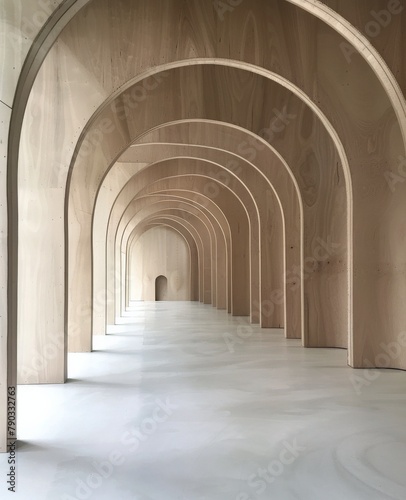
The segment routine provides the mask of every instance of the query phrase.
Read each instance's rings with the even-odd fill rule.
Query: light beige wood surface
[[[193,226],[189,223],[189,229],[187,222],[182,222],[167,215],[164,217],[154,217],[147,219],[140,225],[136,227],[127,242],[126,254],[127,258],[126,264],[127,274],[125,278],[127,287],[125,301],[127,310],[130,305],[131,295],[130,282],[132,269],[130,257],[134,244],[138,239],[140,234],[149,228],[154,227],[168,227],[179,233],[186,241],[189,249],[190,255],[190,300],[195,301],[199,301],[199,254],[198,245],[192,233]]]
[[[113,266],[120,271],[115,273],[120,275],[120,280],[116,281],[115,285],[115,289],[119,292],[116,297],[115,312],[116,317],[120,317],[121,312],[120,303],[122,304],[122,298],[120,294],[120,283],[125,282],[126,276],[126,268],[120,268],[120,262],[118,257],[120,253],[125,253],[125,249],[128,239],[133,232],[135,227],[141,223],[145,218],[164,214],[182,217],[191,217],[194,225],[201,236],[203,242],[202,275],[202,292],[201,297],[203,303],[210,304],[212,300],[212,268],[214,244],[213,243],[214,233],[213,228],[209,219],[203,212],[187,203],[177,200],[169,200],[164,197],[155,197],[155,203],[148,196],[144,209],[139,210],[139,204],[135,201],[131,208],[125,213],[126,219],[115,231],[117,234],[117,241],[115,245],[115,258],[113,262],[107,262],[108,266]],[[136,215],[134,215],[136,209]]]
[[[247,209],[250,217],[251,234],[251,282],[254,288],[251,292],[251,317],[253,322],[260,322],[265,327],[280,327],[285,325],[285,313],[282,304],[275,308],[275,312],[272,316],[261,314],[261,307],[256,305],[270,300],[272,292],[284,289],[283,275],[285,271],[283,255],[284,245],[284,232],[283,217],[279,201],[267,177],[249,163],[237,156],[217,149],[203,147],[169,144],[161,144],[156,142],[150,145],[146,144],[134,146],[120,158],[121,162],[144,161],[148,158],[151,162],[158,161],[165,157],[178,157],[205,158],[209,163],[204,171],[209,173],[211,177],[222,180],[223,184],[240,194],[240,199]],[[220,195],[209,183],[206,188],[207,192],[214,200]],[[252,204],[241,189],[242,185],[251,196]],[[289,330],[289,336],[295,337]],[[255,200],[262,200],[256,204]],[[260,231],[258,235],[257,224]],[[295,320],[300,322],[300,317]]]
[[[215,204],[217,199],[221,200],[221,192],[217,190],[220,189],[209,180],[206,180],[204,184],[202,184],[202,188],[200,192],[207,193]],[[207,169],[212,169],[212,172],[215,177],[219,177],[218,173],[215,169],[220,167],[211,163],[209,164],[204,164],[200,165],[200,173],[207,177]],[[258,222],[256,219],[254,222],[254,226],[252,229],[254,234],[251,238],[251,242],[252,240],[258,241],[258,233],[257,228]],[[258,280],[251,280],[253,289],[255,286],[254,292],[252,296],[256,298],[258,291]],[[255,213],[254,215],[255,208],[253,204],[251,206],[251,216],[257,217]],[[243,190],[242,192],[242,185],[240,185],[239,188],[242,199],[245,195]],[[193,160],[186,159],[182,161],[186,164]],[[216,264],[216,259],[214,259],[212,263],[212,267],[214,268]],[[256,258],[254,262],[258,263],[258,258]],[[256,267],[254,271],[258,272],[258,267]],[[215,290],[215,288],[212,288],[212,295]],[[257,248],[257,244],[251,246]],[[180,183],[178,187],[183,187]],[[162,187],[165,187],[164,183]],[[251,263],[253,260],[251,257]],[[247,286],[249,289],[249,283]],[[254,251],[252,249],[252,254]],[[232,187],[228,186],[230,188]],[[237,243],[238,246],[238,240]]]
[[[115,199],[125,183],[137,172],[142,169],[145,165],[123,165],[116,163],[104,180],[99,189],[96,200],[93,219],[92,230],[92,235],[93,255],[92,266],[93,270],[92,274],[93,280],[92,287],[93,291],[92,302],[92,309],[93,313],[92,322],[92,329],[94,334],[105,334],[106,330],[106,302],[113,300],[115,298],[106,295],[106,230],[112,206]]]
[[[151,301],[156,301],[156,281],[159,276],[165,277],[167,281],[167,289],[163,300],[172,301],[191,301],[191,272],[190,251],[187,243],[179,233],[167,227],[159,226],[147,230],[135,241],[129,256],[130,262],[130,301],[142,300]]]
[[[4,361],[6,345],[13,348],[19,335],[19,379],[23,382],[63,382],[66,377],[66,336],[90,349],[89,331],[104,329],[103,306],[95,313],[96,298],[92,293],[92,263],[104,261],[93,243],[104,240],[114,196],[105,211],[94,203],[109,170],[138,137],[178,120],[212,120],[247,131],[245,142],[254,134],[263,137],[274,116],[286,111],[291,118],[273,134],[270,143],[283,160],[297,189],[296,202],[302,210],[300,235],[286,232],[284,254],[286,260],[291,237],[295,253],[302,245],[303,289],[300,293],[305,346],[348,347],[351,366],[382,366],[382,346],[396,343],[406,323],[405,235],[406,189],[403,159],[406,136],[405,69],[402,46],[404,39],[405,13],[394,15],[391,24],[372,38],[364,31],[372,9],[387,8],[387,2],[358,0],[350,5],[343,0],[321,2],[298,0],[246,0],[221,20],[210,2],[103,0],[93,2],[68,0],[48,24],[23,64],[29,45],[23,16],[42,9],[38,1],[27,0],[19,13],[8,0],[1,5],[2,24],[18,43],[16,53],[9,53],[10,39],[0,41],[3,69],[0,100],[12,109],[10,142],[2,129],[3,144],[8,144],[8,239],[0,246],[3,275],[8,263],[8,287],[2,287],[0,302],[5,304],[8,289],[7,315],[1,318],[8,333],[0,348]],[[176,131],[176,143],[213,147],[220,128],[207,126],[206,132],[192,140]],[[17,370],[12,348],[2,373],[11,382]],[[400,355],[389,361],[389,367],[406,369],[406,353],[403,347]],[[351,41],[356,51],[348,62],[342,45]],[[327,258],[318,259],[326,245],[335,250]],[[27,377],[35,356],[39,358],[34,374]],[[0,431],[0,450],[5,447],[4,425]],[[104,285],[99,281],[94,293],[105,293]],[[80,296],[80,305],[67,298]],[[279,201],[285,196],[275,187]],[[172,142],[162,136],[156,142]],[[4,377],[0,386],[4,396]]]
[[[7,214],[4,210],[0,212],[0,281],[1,285],[0,289],[3,294],[0,300],[0,408],[0,452],[5,452],[7,447],[7,412],[3,410],[7,409],[8,395],[8,388],[16,386],[16,373],[12,368],[16,361],[14,357],[16,354],[16,343],[7,334],[8,321],[7,308],[7,301],[3,300],[7,290],[7,227],[8,223]],[[0,195],[1,205],[6,198],[7,172],[6,164],[7,158],[6,142],[0,141]],[[5,104],[0,103],[1,118],[0,123],[0,138],[6,136],[11,114],[10,110]]]
[[[154,213],[144,219],[142,223],[136,226],[128,239],[127,246],[127,256],[129,255],[129,250],[138,233],[140,227],[144,224],[150,225],[161,224],[166,225],[175,229],[187,240],[191,249],[191,270],[192,291],[193,295],[192,300],[203,303],[204,299],[204,243],[201,236],[193,224],[193,216],[180,209],[174,209],[173,207],[165,210],[165,214]],[[125,278],[128,282],[129,267],[127,258],[126,276]]]
[[[310,290],[310,294],[314,295],[311,300],[307,300],[308,307],[314,307],[312,314],[313,318],[307,321],[319,323],[318,328],[312,328],[313,342],[309,341],[306,345],[322,345],[345,346],[347,341],[347,334],[346,327],[347,315],[336,309],[325,310],[316,303],[315,298],[319,297],[320,301],[325,300],[326,294],[334,293],[336,297],[332,297],[332,303],[337,303],[336,296],[341,296],[341,302],[345,302],[348,298],[346,276],[346,266],[339,266],[324,267],[326,274],[325,280],[321,277],[325,284],[321,290],[316,282],[320,277],[320,273],[313,274],[313,280],[307,279],[306,285]],[[346,248],[345,237],[345,224],[346,222],[345,211],[334,202],[334,198],[330,196],[328,207],[335,211],[337,221],[341,219],[341,225],[334,224],[330,224],[326,226],[325,222],[320,220],[319,224],[323,229],[315,232],[313,239],[307,239],[308,243],[308,253],[305,258],[312,259],[315,251],[314,247],[318,248],[318,241],[321,240],[327,242],[334,239],[344,249]],[[345,204],[345,197],[339,194],[344,188],[344,176],[336,176],[336,170],[330,170],[330,179],[324,176],[320,177],[322,181],[334,183],[338,181],[341,185],[337,184],[337,195],[341,202]],[[310,170],[309,175],[306,171],[308,164],[312,168],[320,168],[317,164],[317,156],[314,157],[310,156],[311,160],[305,160],[305,164],[301,167],[303,172],[299,178],[301,183],[308,182],[303,175],[310,176],[308,181],[312,182],[317,169],[314,173]],[[321,212],[315,210],[313,196],[308,194],[308,200],[309,210],[313,217],[317,216],[321,217]],[[326,155],[327,159],[332,153],[334,159],[334,146],[331,145],[323,149],[319,147],[317,151],[318,155]],[[294,134],[293,129],[303,126],[301,121],[296,119],[291,126],[286,129],[285,136],[290,131]],[[335,267],[334,273],[338,277],[337,286],[331,288],[331,269]],[[329,314],[331,319],[327,319],[329,327],[324,328],[324,322],[323,315]],[[329,212],[334,218],[334,212],[330,212],[325,210],[323,214],[323,219]],[[290,149],[285,147],[286,155],[292,156]],[[323,160],[329,163],[339,161],[337,159]],[[328,331],[330,338],[324,338],[324,331]],[[292,106],[295,104],[300,105],[299,101],[293,99]],[[181,71],[192,72],[191,68],[179,70]],[[326,191],[330,188],[322,188],[318,186],[321,191]],[[206,69],[197,68],[198,72],[206,71]],[[291,108],[290,113],[297,116],[301,113],[293,113]],[[323,144],[328,145],[328,140],[326,137]],[[210,71],[216,72],[218,68],[211,68]],[[168,81],[169,75],[165,80],[165,85]],[[314,224],[309,222],[309,228]],[[336,257],[332,254],[332,261]],[[322,129],[317,133],[322,134]],[[299,153],[303,156],[302,149]],[[86,209],[80,212],[86,213]],[[345,303],[341,306],[345,309]],[[316,124],[312,126],[317,129]],[[337,230],[339,234],[335,237]],[[219,81],[219,87],[222,82]],[[285,97],[290,98],[287,94]],[[271,107],[270,112],[273,112]],[[317,331],[321,332],[318,335]],[[323,156],[319,158],[322,160]],[[342,277],[340,279],[340,272]],[[335,317],[333,317],[337,313]]]
[[[187,160],[185,159],[181,165],[181,160],[173,160],[159,164],[147,169],[143,179],[139,176],[135,176],[133,181],[127,184],[120,196],[119,203],[122,201],[122,206],[126,207],[133,198],[135,193],[142,188],[145,183],[150,183],[163,177],[167,177],[172,168],[173,175],[176,171],[179,177],[183,177],[180,183],[173,186],[178,189],[183,187],[187,189],[199,192],[204,192],[205,187],[209,181],[204,176],[206,165],[200,165],[201,170],[201,174],[196,176],[192,175],[194,170],[198,169],[197,160]],[[246,278],[249,274],[249,250],[248,252],[249,230],[248,219],[240,201],[233,195],[230,190],[224,187],[222,193],[215,201],[223,211],[231,212],[229,207],[233,207],[233,214],[230,213],[228,219],[232,229],[231,232],[233,236],[233,228],[239,226],[240,236],[234,244],[232,250],[234,258],[232,264],[235,271],[233,275],[235,282],[233,286],[240,290],[245,288],[249,292],[249,283]],[[233,294],[233,313],[238,314],[249,315],[249,295],[240,292],[237,296]],[[215,181],[219,187],[221,190],[221,183]],[[191,166],[196,163],[193,170]],[[128,214],[127,218],[132,216]]]
[[[150,199],[153,193],[154,195],[153,199],[177,201],[182,201],[185,210],[192,208],[196,215],[204,219],[211,235],[211,252],[212,256],[211,265],[211,288],[212,304],[220,309],[229,309],[231,312],[231,300],[229,305],[227,301],[228,289],[228,262],[230,259],[230,250],[231,238],[229,234],[229,230],[225,216],[215,204],[209,199],[190,191],[185,190],[163,189],[163,185],[168,183],[164,180],[155,183],[142,190],[137,198],[143,197],[147,193]],[[205,205],[210,204],[211,212]],[[203,302],[204,292],[201,298]],[[204,279],[203,273],[201,279]],[[124,245],[124,237],[122,246]],[[128,235],[128,228],[126,232]]]

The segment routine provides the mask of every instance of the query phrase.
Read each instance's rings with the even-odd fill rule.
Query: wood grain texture
[[[270,315],[261,314],[261,302],[270,300],[273,290],[284,290],[284,262],[283,257],[284,239],[283,222],[281,208],[278,200],[267,177],[249,163],[234,155],[218,149],[204,147],[156,143],[133,146],[121,157],[119,161],[144,161],[148,158],[152,162],[168,157],[204,158],[208,163],[205,173],[209,172],[210,177],[221,180],[222,184],[233,190],[239,197],[247,209],[250,218],[251,234],[251,318],[254,323],[260,323],[265,327],[274,327],[278,328],[285,325],[285,312],[281,303],[275,309],[274,314]],[[205,190],[214,201],[219,195],[209,182]],[[246,193],[250,194],[251,200],[247,198]]]
[[[386,0],[360,0],[350,3],[344,0],[324,0],[323,3],[332,9],[355,27],[379,53],[396,79],[404,95],[406,94],[406,66],[402,53],[406,43],[406,12],[404,0],[390,2]],[[343,56],[356,63],[361,56],[358,50],[348,43],[342,46]]]
[[[131,268],[129,257],[131,252],[132,247],[141,232],[150,227],[158,227],[162,226],[170,228],[176,231],[184,238],[188,245],[190,253],[190,301],[199,301],[199,249],[197,240],[193,237],[193,226],[185,221],[179,220],[168,215],[161,217],[153,217],[144,220],[142,224],[136,228],[128,239],[126,251],[127,259],[126,270],[127,268],[126,282],[127,286],[126,293],[126,308],[130,307],[130,287],[129,287]]]
[[[192,300],[197,301],[204,302],[204,266],[205,242],[193,224],[194,216],[188,212],[178,209],[173,209],[173,203],[171,208],[166,209],[164,213],[157,213],[145,218],[141,225],[145,223],[151,224],[163,224],[173,228],[179,231],[189,243],[191,250],[191,266],[192,296]],[[128,239],[127,248],[130,248],[131,245],[139,226],[136,226]],[[161,197],[156,197],[156,201],[160,201]],[[205,251],[208,252],[208,247]],[[184,208],[188,208],[186,205]]]
[[[128,256],[130,264],[129,275],[130,297],[131,301],[143,300],[150,301],[156,300],[156,281],[159,276],[163,276],[167,281],[167,289],[164,296],[159,300],[174,301],[191,301],[191,296],[190,251],[187,243],[179,233],[165,226],[158,226],[147,230],[135,240]]]
[[[4,300],[7,296],[7,231],[8,222],[6,213],[3,209],[0,213],[0,305],[0,453],[7,451],[8,432],[7,419],[7,411],[2,410],[7,408],[8,392],[8,387],[12,387],[16,385],[16,380],[14,368],[16,364],[16,337],[14,339],[7,334],[7,300]],[[7,174],[6,164],[7,160],[6,142],[0,139],[0,203],[2,206],[6,198]],[[0,138],[5,137],[9,126],[11,112],[6,105],[0,103],[1,118],[0,121]]]
[[[2,34],[0,41],[0,73],[2,77],[0,80],[0,99],[10,107],[12,107],[15,92],[25,58],[29,51],[34,40],[45,23],[56,8],[61,4],[63,0],[54,0],[45,3],[40,0],[32,0],[21,2],[16,2],[12,0],[3,0],[0,5],[0,31]]]
[[[231,276],[228,278],[231,273],[231,266],[229,267],[231,244],[231,236],[226,217],[212,200],[200,194],[185,190],[168,189],[168,180],[166,179],[154,183],[143,189],[136,198],[141,198],[147,194],[150,198],[153,194],[155,199],[169,200],[174,201],[183,201],[186,209],[188,205],[194,209],[197,209],[207,221],[208,228],[211,232],[212,258],[211,267],[212,271],[211,278],[211,289],[212,305],[220,309],[228,309],[231,313],[231,293],[229,293],[229,288],[231,291]],[[226,298],[230,296],[229,300]]]
[[[130,234],[134,225],[140,222],[147,215],[141,212],[147,210],[155,214],[159,212],[162,216],[174,218],[186,226],[189,231],[191,231],[199,247],[199,265],[200,281],[199,295],[201,302],[205,302],[205,290],[207,290],[206,296],[206,300],[209,301],[210,293],[210,286],[209,286],[211,262],[210,258],[212,249],[210,232],[213,225],[216,221],[204,207],[200,205],[193,199],[188,200],[187,193],[182,192],[182,196],[171,196],[159,194],[154,196],[140,196],[136,199],[131,200],[135,215],[131,218],[131,211],[129,219],[130,220],[126,228],[127,233],[126,238]],[[116,274],[115,269],[117,264],[114,258],[115,253],[118,246],[114,228],[119,224],[119,217],[114,225],[112,221],[109,225],[107,236],[107,267],[108,271],[107,278],[107,287],[113,295],[119,288],[120,279],[115,279]],[[114,317],[115,313],[114,301],[108,308],[108,314]],[[199,230],[194,226],[199,226]],[[116,299],[119,300],[118,294]],[[177,207],[175,211],[173,207]]]
[[[114,50],[135,54],[136,64],[112,63],[120,58],[107,57],[97,69],[95,63],[88,75],[95,98],[92,105],[80,111],[81,117],[68,115],[68,102],[85,102],[83,91],[77,87],[75,99],[73,65],[67,64],[62,77],[70,89],[51,121],[65,124],[69,143],[75,143],[91,109],[137,74],[160,61],[209,56],[248,61],[253,64],[277,71],[289,78],[313,98],[335,126],[346,149],[352,170],[354,185],[354,239],[347,242],[354,246],[354,322],[358,336],[351,345],[351,363],[361,367],[364,358],[375,360],[381,341],[390,342],[396,338],[406,319],[402,305],[405,295],[403,241],[397,228],[403,224],[404,204],[404,184],[399,184],[394,195],[383,180],[386,169],[396,174],[399,168],[398,157],[404,150],[400,129],[390,101],[368,65],[362,60],[349,67],[329,62],[340,60],[338,51],[342,38],[311,16],[281,1],[266,5],[258,0],[234,10],[230,20],[220,23],[209,6],[177,2],[138,4],[132,10],[127,2],[99,2],[72,23],[59,46],[59,52],[65,55],[63,43],[85,69],[85,59],[94,49],[77,44],[78,35],[96,32],[99,37],[103,25],[103,40],[92,39],[101,53],[111,54],[114,49],[107,45],[115,39]],[[344,289],[349,288],[344,277],[346,264],[342,259],[335,259],[333,266],[339,277],[323,280],[321,266],[306,281],[306,327],[309,332],[309,345],[347,345],[342,322],[331,335],[324,316],[326,310],[336,306],[344,323],[349,322]],[[20,236],[25,247],[33,250],[32,262],[21,254],[23,276],[20,283],[26,284],[31,263],[41,258],[46,233],[55,229],[56,238],[59,242],[62,231],[48,221],[34,238],[24,226]],[[310,152],[301,162],[302,187],[313,210],[322,211],[325,207],[312,205],[317,166],[336,162],[331,158],[314,158]],[[30,310],[20,309],[21,325],[29,324],[32,318],[46,325],[52,324],[57,331],[63,326],[63,306],[60,299],[63,293],[58,292],[51,302],[52,307],[36,318]],[[32,192],[47,199],[44,205],[58,220],[62,215],[60,203],[49,195],[51,169],[38,187],[31,186],[26,192],[27,200]],[[62,139],[58,137],[38,147],[35,163],[54,165],[51,148],[63,152]],[[57,265],[45,273],[50,276],[48,289],[63,285],[59,266],[61,249],[55,243],[51,248]],[[309,227],[314,230],[313,222],[305,223],[304,241],[310,251],[304,257],[311,259],[317,249],[317,240],[326,234],[326,227],[322,236],[307,237]],[[34,227],[46,222],[31,211],[22,197],[22,218]],[[86,271],[92,256],[89,250],[84,260],[80,252],[72,257],[74,264],[83,270],[86,282],[92,280]],[[150,41],[151,35],[139,20],[147,20],[163,34],[158,48]],[[272,19],[272,48],[264,47],[257,41],[266,39],[267,20]],[[340,227],[334,224],[333,240],[342,245],[343,221]],[[293,21],[295,36],[291,39],[282,31],[286,21]],[[25,292],[20,298],[22,303],[31,303],[36,310],[34,292]],[[123,21],[109,27],[105,12],[110,12]],[[82,319],[87,331],[92,300],[88,299],[86,305],[87,313]],[[176,48],[172,41],[185,31],[187,41]],[[128,38],[113,36],[119,24],[121,33],[128,33]],[[238,35],[249,32],[249,26],[255,34],[254,39]],[[42,351],[45,347],[44,338],[34,342]],[[68,155],[65,151],[61,158],[66,169]],[[58,79],[49,81],[50,87],[61,85]],[[39,112],[48,119],[52,116],[44,108]],[[136,49],[144,45],[151,48],[143,53]],[[43,272],[40,266],[34,265],[36,276]],[[396,360],[395,367],[403,367],[403,360]],[[330,298],[327,307],[322,300],[326,295]],[[331,203],[341,208],[346,202],[337,203]],[[50,53],[49,65],[55,64]],[[60,195],[60,191],[54,191],[56,200]],[[29,173],[28,161],[24,176]],[[65,360],[59,359],[59,367]]]
[[[225,202],[227,200],[230,208],[235,205],[235,214],[234,225],[236,225],[237,216],[240,215],[240,233],[242,234],[244,217],[247,221],[245,212],[238,209],[239,205],[233,204],[231,192],[226,189],[224,191],[224,195],[215,200],[222,208],[222,210],[230,211]],[[196,189],[195,185],[201,186],[199,192],[204,192],[205,187],[209,181],[205,180],[202,180],[203,176],[197,177],[194,182],[187,165],[190,165],[193,160],[191,161],[187,161],[183,171],[184,176],[188,176],[183,179],[181,183],[177,188],[183,187],[185,189]],[[150,184],[154,179],[158,180],[162,177],[167,177],[168,168],[168,162],[164,165],[155,165],[154,168],[148,169],[152,171],[146,178]],[[233,265],[237,266],[236,269],[238,269],[238,261],[240,264],[239,269],[244,269],[243,259],[248,258],[248,252],[245,251],[245,258],[244,253],[240,253],[247,243],[248,239],[246,241],[242,238],[239,249],[238,245],[234,245],[234,256],[238,259]],[[136,192],[135,184],[129,184],[125,187],[128,194],[128,200],[131,200],[134,196],[134,192]],[[238,299],[234,298],[235,304],[238,304]],[[240,278],[245,284],[245,278]],[[158,174],[161,169],[162,175]],[[246,225],[246,232],[248,229],[248,225]],[[204,166],[202,172],[205,173]],[[248,261],[246,260],[246,265],[248,265]],[[191,186],[187,186],[189,182]]]
[[[144,221],[158,218],[167,221],[168,225],[170,220],[177,224],[179,229],[185,237],[184,230],[188,231],[197,246],[198,264],[198,278],[199,286],[196,300],[205,301],[205,287],[209,288],[207,282],[205,286],[205,276],[210,268],[213,261],[212,255],[213,221],[209,212],[205,211],[204,207],[197,204],[195,200],[191,201],[184,193],[182,196],[173,196],[160,193],[147,196],[140,194],[134,201],[134,207],[136,211],[130,221],[127,225],[122,236],[121,249],[128,247],[136,227]],[[108,268],[115,268],[116,262],[110,258],[107,263]],[[108,244],[113,248],[117,245],[113,238]],[[199,232],[195,226],[196,222],[204,225],[199,227],[202,231]],[[147,216],[146,211],[151,212],[151,215]],[[210,294],[207,291],[207,301]],[[142,216],[139,214],[143,211]]]
[[[338,160],[334,152],[334,147],[325,132],[323,136],[323,129],[318,120],[309,120],[311,113],[304,113],[305,107],[301,104],[299,100],[291,96],[288,91],[279,88],[272,82],[262,82],[267,85],[274,86],[273,93],[277,102],[269,102],[269,114],[275,113],[274,108],[284,109],[282,105],[276,103],[281,102],[285,103],[290,101],[291,107],[287,109],[288,114],[295,118],[282,134],[284,141],[280,140],[280,147],[289,159],[292,157],[292,149],[287,146],[288,142],[285,137],[292,133],[292,143],[296,142],[294,138],[297,132],[301,138],[304,125],[308,128],[311,123],[313,131],[306,134],[302,140],[303,145],[307,143],[312,144],[316,137],[320,134],[320,144],[314,154],[312,153],[313,145],[309,150],[308,157],[305,161],[305,166],[302,173],[295,175],[298,177],[297,182],[302,184],[304,189],[308,189],[302,182],[308,182],[304,176],[307,175],[306,168],[316,168],[315,174],[320,175],[321,171],[318,164],[326,162],[331,164],[334,163],[336,168]],[[320,342],[326,345],[346,345],[345,324],[347,320],[346,315],[336,313],[337,317],[332,322],[332,326],[328,328],[329,338],[325,338],[323,332],[327,330],[323,325],[323,315],[327,314],[331,316],[337,312],[332,309],[327,310],[317,305],[314,299],[320,301],[324,301],[327,294],[335,293],[340,293],[344,300],[347,300],[346,268],[344,264],[340,269],[339,265],[333,272],[343,273],[341,281],[337,282],[337,286],[331,287],[330,268],[324,267],[326,274],[325,278],[321,277],[322,280],[328,278],[322,291],[317,282],[320,278],[320,271],[316,274],[312,275],[313,280],[307,279],[306,284],[307,288],[313,291],[308,294],[313,295],[311,300],[307,301],[308,307],[315,307],[318,309],[313,309],[315,315],[307,321],[315,325],[320,322],[318,327],[314,327],[309,331],[313,338],[308,341],[308,345],[319,345]],[[330,186],[336,185],[338,199],[340,200],[341,206],[335,203],[335,198],[330,196],[328,200],[328,208],[324,207],[323,218],[330,214],[337,221],[342,220],[338,228],[341,232],[336,239],[335,232],[334,228],[337,224],[327,224],[321,221],[316,225],[324,228],[316,231],[313,239],[308,239],[307,254],[304,258],[313,259],[314,253],[318,248],[318,240],[320,239],[325,242],[334,239],[339,242],[346,238],[345,229],[346,225],[345,208],[343,213],[342,205],[345,205],[345,196],[343,197],[341,193],[345,190],[343,176],[336,176],[337,169],[327,170],[329,176],[323,175],[322,182],[330,183],[329,187],[323,189],[316,177],[317,183],[315,187],[322,192],[330,190]],[[217,72],[223,73],[225,68],[196,68],[197,74],[198,75],[207,71],[211,72],[211,80],[215,79]],[[316,210],[313,197],[308,198],[307,205],[312,218],[317,217],[321,217],[321,212]],[[294,154],[300,153],[302,157],[307,149],[293,150],[293,162],[297,165],[295,169],[297,171],[298,167],[297,163],[303,162],[303,159],[294,158]],[[193,75],[193,70],[190,68],[183,68],[178,71],[182,72],[190,73],[189,80],[189,84]],[[154,106],[159,104],[159,95],[153,100]],[[217,88],[221,88],[221,78],[217,78]],[[314,174],[310,172],[310,182],[314,183]],[[309,189],[315,191],[312,183]],[[217,113],[217,109],[213,110],[209,113]],[[165,80],[165,84],[168,84],[168,75]],[[232,69],[232,73],[240,70]],[[345,243],[341,245],[345,249],[346,245]],[[189,92],[188,97],[193,99]],[[86,210],[82,210],[81,213],[86,213]],[[266,125],[267,121],[264,120],[263,124]],[[318,290],[316,296],[313,292]],[[159,106],[160,111],[164,106]],[[301,120],[296,118],[301,115]],[[336,210],[335,215],[331,210]],[[221,111],[227,114],[227,110]],[[277,142],[276,137],[273,142]],[[195,87],[199,88],[198,83]],[[235,124],[240,125],[239,121]],[[183,107],[179,105],[178,109]],[[213,115],[208,117],[212,119]],[[310,228],[312,224],[307,225]],[[334,229],[332,233],[330,228]]]
[[[94,211],[92,227],[92,245],[93,289],[92,308],[93,313],[92,322],[92,326],[93,334],[106,334],[106,302],[114,299],[106,295],[106,234],[107,226],[112,206],[118,194],[127,181],[137,172],[147,165],[133,165],[127,164],[123,165],[116,163],[106,176],[97,194]]]
[[[136,143],[185,143],[205,146],[232,152],[233,158],[225,164],[235,173],[240,174],[242,170],[253,166],[265,175],[272,189],[266,191],[266,197],[276,198],[283,216],[284,230],[285,264],[284,276],[292,275],[292,270],[301,267],[301,243],[303,212],[299,189],[292,173],[289,168],[266,141],[235,127],[227,126],[223,123],[190,121],[186,120],[157,128],[139,138]],[[293,283],[286,282],[285,288],[286,300],[285,331],[287,338],[300,338],[304,335],[302,305],[302,294],[303,284],[299,276]],[[271,245],[284,237],[280,233],[283,229],[278,228],[278,219],[275,219],[275,201],[258,197],[258,193],[254,193],[258,208],[263,211],[268,204],[273,208],[267,214],[269,222],[266,227],[266,233],[261,238],[263,264],[272,264],[275,254],[272,259]],[[272,293],[277,294],[279,290],[269,277],[261,272],[261,301],[260,306],[270,299]],[[263,312],[261,325],[266,328],[269,324],[271,316]],[[273,267],[277,272],[283,265],[275,259],[279,263]],[[131,154],[131,148],[121,158]]]
[[[199,250],[197,243],[189,229],[187,221],[182,220],[181,212],[178,208],[177,212],[173,209],[169,215],[162,215],[162,211],[147,217],[140,223],[134,227],[126,245],[126,260],[124,281],[127,285],[127,290],[125,299],[126,303],[123,311],[125,313],[131,302],[135,299],[132,293],[134,289],[131,284],[131,277],[137,261],[132,254],[135,245],[139,240],[141,234],[144,234],[146,228],[153,228],[163,227],[174,232],[186,243],[188,250],[188,261],[187,272],[181,261],[179,270],[172,264],[172,274],[180,273],[184,276],[182,290],[177,290],[183,295],[170,298],[169,300],[199,300],[199,289],[200,273]],[[166,253],[172,257],[177,254],[177,248],[175,245],[171,252],[170,245],[166,247]],[[200,251],[204,252],[201,246]],[[142,280],[142,272],[140,277]]]
[[[213,238],[214,234],[210,221],[204,213],[184,201],[176,200],[171,200],[161,196],[154,197],[140,200],[146,203],[143,209],[139,209],[140,205],[135,199],[132,208],[128,207],[128,217],[125,222],[114,230],[117,235],[117,239],[115,243],[115,260],[106,262],[108,267],[112,266],[116,271],[116,275],[120,276],[120,280],[116,280],[114,285],[116,291],[120,293],[120,283],[125,282],[127,271],[124,267],[120,269],[119,255],[124,253],[126,248],[128,239],[135,229],[144,219],[148,219],[152,216],[173,216],[187,220],[192,220],[202,242],[201,277],[201,303],[210,304],[212,300],[212,284]],[[122,299],[119,293],[116,294],[115,313],[116,317],[120,317],[123,311],[119,306]],[[133,211],[134,208],[137,212]]]

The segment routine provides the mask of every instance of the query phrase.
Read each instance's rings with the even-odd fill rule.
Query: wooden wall
[[[159,276],[167,278],[167,291],[165,301],[190,301],[192,297],[191,268],[191,256],[189,247],[186,240],[174,229],[159,225],[145,231],[135,239],[129,249],[129,267],[128,271],[129,291],[129,301],[156,301],[156,281]]]
[[[11,289],[8,273],[12,266],[15,270],[17,266],[17,250],[12,245],[10,255],[8,253],[10,238],[8,234],[10,227],[8,220],[12,207],[16,205],[16,198],[8,200],[11,205],[7,206],[7,180],[8,165],[11,159],[9,152],[9,137],[12,114],[16,108],[14,100],[17,87],[25,60],[33,42],[38,33],[54,10],[63,0],[55,0],[44,7],[39,0],[33,0],[22,2],[16,2],[12,0],[3,0],[0,5],[0,31],[2,35],[0,41],[0,197],[0,452],[5,452],[7,447],[7,441],[13,441],[14,437],[7,433],[6,411],[8,387],[16,387],[16,371],[17,339],[16,323],[12,321],[15,317],[16,308],[15,297],[16,288]],[[18,133],[14,132],[17,137],[16,146],[18,148]]]
[[[353,367],[379,366],[406,369],[406,347],[401,343],[406,319],[406,230],[406,177],[405,156],[406,122],[404,43],[406,2],[327,0],[323,3],[300,0],[249,0],[222,14],[209,2],[174,0],[71,0],[53,3],[44,10],[44,1],[27,0],[20,11],[8,0],[0,7],[2,28],[7,35],[0,43],[2,74],[0,87],[1,131],[0,180],[0,294],[1,350],[0,404],[4,407],[7,385],[16,383],[15,349],[18,337],[18,377],[20,383],[63,383],[66,378],[67,343],[71,351],[91,351],[93,334],[105,334],[106,321],[115,322],[129,305],[131,257],[139,230],[153,234],[161,224],[187,244],[190,251],[191,297],[238,315],[246,315],[263,326],[284,327],[289,338],[302,338],[305,346],[348,348],[348,362]],[[370,33],[371,10],[387,9],[392,8],[390,24]],[[401,354],[382,363],[382,346],[401,345]],[[5,422],[0,420],[0,451],[6,448]],[[49,16],[49,20],[29,53],[31,42]]]

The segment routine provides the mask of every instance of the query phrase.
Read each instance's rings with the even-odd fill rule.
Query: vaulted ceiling
[[[182,241],[188,251],[187,296],[269,328],[284,328],[287,338],[303,338],[303,346],[348,348],[348,362],[352,367],[383,366],[380,346],[403,342],[400,336],[406,322],[406,229],[406,180],[405,156],[406,124],[404,41],[405,29],[404,3],[396,1],[229,0],[210,2],[195,0],[71,0],[46,13],[47,20],[28,53],[19,75],[9,71],[17,86],[11,108],[7,163],[8,239],[2,239],[4,271],[8,273],[8,309],[3,318],[9,341],[8,377],[16,377],[15,346],[18,338],[18,376],[21,383],[64,382],[66,375],[66,338],[71,351],[91,351],[93,334],[104,334],[106,326],[125,314],[131,299],[131,269],[137,241],[161,228],[171,241]],[[390,358],[390,367],[406,369],[406,344],[400,356]],[[12,96],[12,82],[2,88],[3,96]],[[40,352],[42,361],[33,366],[33,352]],[[26,21],[16,36],[23,38]]]

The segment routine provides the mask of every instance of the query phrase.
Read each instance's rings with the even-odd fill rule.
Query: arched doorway
[[[163,301],[167,300],[168,285],[168,281],[166,277],[162,275],[161,275],[156,278],[155,283],[155,300],[158,301]]]

